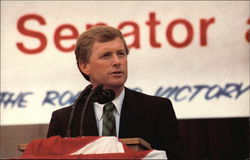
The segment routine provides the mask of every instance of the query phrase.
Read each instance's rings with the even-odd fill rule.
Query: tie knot
[[[108,103],[104,105],[104,111],[112,111],[114,109],[115,105],[112,103]]]

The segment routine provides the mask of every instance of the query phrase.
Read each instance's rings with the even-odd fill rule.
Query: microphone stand
[[[81,115],[80,124],[80,136],[83,136],[83,122],[87,106],[88,106],[90,101],[93,96],[94,95],[101,90],[102,90],[103,86],[104,85],[99,85],[93,89],[88,96],[84,104]]]
[[[84,95],[89,93],[92,88],[92,85],[88,85],[80,94],[76,100],[74,102],[72,106],[71,114],[70,115],[69,122],[67,128],[67,137],[70,137],[71,135],[71,126],[74,115],[76,105],[77,105],[80,100]]]

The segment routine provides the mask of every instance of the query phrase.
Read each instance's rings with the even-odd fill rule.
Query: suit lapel
[[[139,135],[138,129],[139,131],[138,118],[140,117],[139,113],[138,104],[135,97],[132,94],[133,91],[129,90],[130,89],[125,88],[125,95],[122,107],[120,121],[119,138],[125,138],[138,137]]]
[[[88,107],[86,111],[86,112],[84,120],[85,123],[83,125],[84,132],[84,136],[98,136],[98,132],[96,120],[95,115],[93,103],[91,103]]]

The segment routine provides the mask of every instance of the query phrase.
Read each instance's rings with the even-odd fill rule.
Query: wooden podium
[[[122,138],[118,140],[123,143],[124,144],[125,144],[131,149],[136,151],[143,150],[148,150],[152,149],[150,144],[141,138]],[[26,148],[28,144],[19,144],[18,146],[18,150],[22,152],[25,151]]]
[[[125,144],[131,149],[136,151],[143,150],[150,150],[152,149],[150,144],[143,139],[141,138],[122,138],[118,140],[123,143],[124,144]]]

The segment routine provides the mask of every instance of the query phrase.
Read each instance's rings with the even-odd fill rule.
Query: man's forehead
[[[105,50],[112,49],[116,48],[120,50],[125,50],[125,47],[123,41],[118,37],[117,37],[114,39],[109,41],[103,42],[95,41],[92,48],[92,51],[97,49],[98,50]]]

